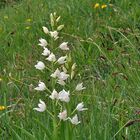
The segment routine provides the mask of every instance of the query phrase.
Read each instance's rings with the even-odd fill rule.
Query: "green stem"
[[[70,114],[73,115],[75,113],[76,109],[76,107],[73,112]]]
[[[53,140],[57,140],[58,138],[58,128],[57,125],[58,127],[57,120],[57,114],[56,103],[57,102],[53,101],[53,110],[54,114],[53,121]],[[51,83],[52,91],[55,87],[55,83],[54,79],[52,79]],[[52,71],[54,71],[54,63],[52,63]]]
[[[53,102],[53,108],[54,112],[53,125],[53,140],[57,140],[57,117],[55,105],[55,102]]]

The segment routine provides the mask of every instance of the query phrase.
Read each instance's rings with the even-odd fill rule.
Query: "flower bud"
[[[70,53],[67,58],[67,62],[70,63],[72,62],[72,59]]]
[[[60,15],[56,20],[56,22],[59,22],[61,17]]]
[[[49,32],[48,28],[44,26],[42,27],[45,34],[48,34]]]
[[[71,79],[73,79],[75,75],[75,71],[72,71],[71,74]]]
[[[67,73],[67,69],[63,66],[62,68],[65,73]]]
[[[77,65],[76,64],[75,62],[74,64],[73,64],[71,69],[73,70],[71,71],[74,71]]]
[[[56,16],[56,12],[53,13],[54,17]]]
[[[54,25],[54,18],[52,12],[50,15],[50,20],[52,28]]]
[[[0,78],[0,83],[2,80],[2,78]]]
[[[61,25],[57,27],[58,32],[59,31],[63,29],[64,27],[64,25]]]

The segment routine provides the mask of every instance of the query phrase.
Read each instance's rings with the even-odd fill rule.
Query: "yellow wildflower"
[[[0,83],[2,80],[2,78],[0,78]]]
[[[6,107],[4,106],[0,106],[0,111],[2,111],[6,109]]]
[[[95,10],[97,7],[98,9],[100,5],[98,4],[100,3],[96,3],[94,6]]]
[[[102,9],[107,8],[107,5],[105,4],[104,3],[101,7]]]

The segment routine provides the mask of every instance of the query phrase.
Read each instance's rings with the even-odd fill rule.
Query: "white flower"
[[[52,100],[57,99],[58,99],[58,92],[54,89],[50,96],[49,96]]]
[[[67,110],[62,111],[64,112],[60,112],[58,116],[60,120],[66,121],[67,119]]]
[[[55,78],[59,78],[58,79],[57,83],[64,86],[65,84],[64,80],[66,80],[69,76],[69,74],[67,74],[64,72],[59,72],[61,71],[57,68],[54,73],[51,74],[51,77]]]
[[[84,106],[83,102],[82,102],[78,104],[76,108],[77,111],[81,111],[88,110],[87,108],[84,108]]]
[[[54,54],[52,53],[48,56],[49,57],[45,59],[51,62],[55,62],[56,60],[56,58]]]
[[[80,91],[86,89],[86,87],[83,87],[83,83],[79,83],[76,87],[76,91]]]
[[[67,56],[63,56],[61,57],[56,61],[60,64],[64,64],[66,61]]]
[[[67,44],[69,43],[67,42],[62,42],[64,43],[60,44],[59,48],[62,50],[66,50],[65,51],[69,50],[69,48]]]
[[[38,104],[38,108],[35,108],[33,109],[40,112],[44,112],[46,110],[46,106],[45,102],[43,102],[40,98],[39,102],[41,103]]]
[[[51,74],[51,77],[55,78],[59,77],[60,73],[60,70],[57,68],[54,73]]]
[[[57,28],[58,31],[62,30],[64,27],[64,25],[59,25]]]
[[[57,83],[63,86],[66,84],[63,80],[58,80]]]
[[[61,101],[68,102],[70,101],[69,94],[69,90],[67,93],[63,88],[63,90],[59,92],[59,98]]]
[[[55,40],[59,38],[58,36],[58,32],[56,31],[50,31],[50,36],[55,39]]]
[[[35,66],[36,69],[43,70],[45,67],[45,65],[42,61],[38,61],[36,65]]]
[[[67,79],[69,76],[69,74],[67,74],[64,72],[60,72],[59,77],[58,75],[58,79],[63,81]]]
[[[39,91],[43,91],[47,88],[46,87],[45,83],[44,83],[40,81],[39,82],[38,87],[34,88],[35,90]]]
[[[80,122],[78,119],[77,113],[72,119],[70,118],[71,123],[75,125],[78,125]]]
[[[48,34],[49,32],[48,28],[43,26],[44,27],[42,27],[45,34]]]
[[[42,47],[46,47],[48,44],[46,40],[42,38],[40,38],[39,41],[41,43],[37,44]]]
[[[47,56],[50,55],[50,50],[47,50],[49,49],[44,47],[44,50],[42,54],[43,56]]]

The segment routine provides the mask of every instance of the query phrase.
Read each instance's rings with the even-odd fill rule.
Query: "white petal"
[[[75,125],[77,125],[81,122],[77,120],[79,119],[78,118],[77,113],[71,120],[70,118],[71,123]]]
[[[32,109],[40,112],[44,112],[46,110],[46,106],[45,102],[43,102],[40,98],[39,102],[41,103],[38,104],[38,108],[37,108]]]
[[[41,61],[37,61],[39,62],[35,65],[35,68],[39,70],[43,70],[45,68],[45,64]]]
[[[81,111],[88,110],[87,108],[84,108],[84,106],[83,102],[82,102],[78,104],[76,108],[77,111]]]
[[[52,100],[57,99],[59,98],[58,93],[55,89],[54,89],[50,96],[49,96]]]
[[[42,112],[45,111],[40,108],[34,108],[34,110],[41,112]]]
[[[79,83],[76,87],[76,91],[80,91],[86,89],[86,87],[83,87],[83,83]]]
[[[55,39],[55,40],[59,38],[58,36],[58,32],[56,31],[50,31],[50,36]]]
[[[63,86],[66,84],[63,80],[58,80],[57,83]]]
[[[66,121],[67,119],[67,111],[65,109],[62,113],[61,111],[58,116],[60,120]]]
[[[63,81],[66,80],[69,76],[69,74],[64,73],[66,72],[61,72],[58,78],[60,78],[58,79]]]
[[[35,90],[42,91],[46,89],[46,87],[45,83],[44,83],[40,81],[39,82],[38,87],[34,88]]]
[[[55,62],[56,60],[56,58],[54,54],[52,52],[46,60],[50,61],[51,62]]]
[[[62,42],[64,43],[60,44],[59,48],[62,50],[67,51],[69,50],[69,48],[67,44],[69,43],[67,42]]]
[[[50,55],[50,50],[47,50],[49,49],[44,47],[44,50],[42,54],[43,56],[47,56]]]
[[[61,57],[56,61],[60,64],[64,64],[66,61],[67,56],[63,56]]]
[[[40,39],[39,40],[39,41],[41,43],[37,44],[43,47],[47,46],[48,44],[46,40],[42,38]]]
[[[60,73],[60,70],[57,68],[54,73],[51,74],[51,77],[55,78],[59,77]]]
[[[59,92],[59,98],[61,101],[68,102],[70,101],[69,94],[69,90],[67,93],[63,88],[63,90]]]

